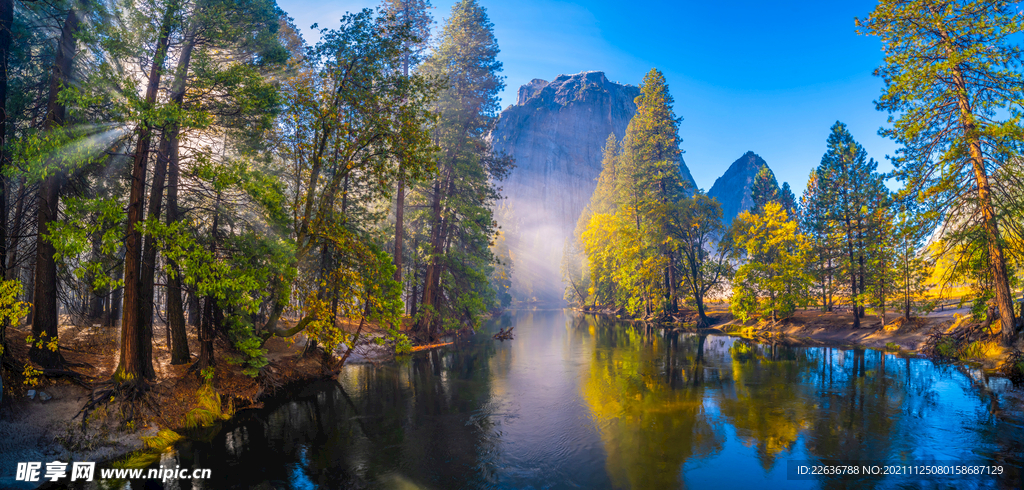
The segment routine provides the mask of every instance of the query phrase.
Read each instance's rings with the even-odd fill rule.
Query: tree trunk
[[[193,292],[188,293],[188,305],[189,309],[188,314],[188,324],[197,327],[200,325],[202,312],[201,311],[201,303],[199,297]]]
[[[995,290],[997,306],[999,310],[1002,335],[1004,344],[1011,345],[1015,337],[1015,319],[1007,270],[999,233],[997,220],[992,202],[990,186],[984,161],[980,138],[967,88],[967,83],[959,66],[953,69],[953,82],[957,89],[957,104],[959,112],[959,122],[968,147],[970,160],[977,188],[978,206],[981,212],[989,250],[989,266]],[[948,56],[953,59],[959,54],[944,29],[939,29]]]
[[[141,378],[156,379],[152,363],[152,322],[146,323],[140,316],[142,309],[141,261],[142,237],[137,225],[142,221],[143,207],[143,195],[145,188],[148,158],[153,129],[149,121],[143,121],[135,151],[130,186],[126,241],[124,302],[122,324],[120,361],[114,377],[124,381],[138,382]],[[176,9],[170,4],[164,14],[148,81],[145,100],[146,106],[154,107],[167,50],[168,40]]]
[[[848,219],[846,225],[848,254],[850,263],[851,295],[853,315],[853,328],[860,328],[860,318],[858,310],[858,304],[857,297],[858,293],[857,288],[857,275],[855,267],[855,260],[853,248],[853,240],[851,227]]]
[[[123,294],[123,287],[116,287],[111,293],[109,301],[109,308],[107,320],[107,325],[111,327],[115,326],[120,319]],[[123,263],[117,265],[114,270],[114,275],[113,279],[118,280],[123,279]]]
[[[25,177],[21,177],[19,185],[19,189],[14,212],[13,224],[9,229],[10,238],[7,249],[8,251],[7,268],[5,276],[6,280],[16,279],[20,279],[20,273],[21,267],[18,266],[19,257],[18,254],[21,240],[17,236],[22,234],[22,226],[26,196],[26,186]]]
[[[168,261],[173,273],[168,275],[167,288],[167,317],[171,340],[171,363],[176,365],[188,363],[191,358],[187,338],[182,300],[182,294],[180,272],[177,266],[173,261]],[[177,125],[171,131],[169,148],[170,152],[168,166],[167,209],[166,221],[168,225],[179,221],[179,214],[177,198],[180,169],[179,162]]]
[[[6,278],[8,265],[6,261],[8,239],[8,202],[6,170],[8,166],[9,158],[6,149],[6,138],[8,131],[8,125],[6,107],[8,83],[8,64],[12,35],[11,29],[13,22],[13,0],[0,0],[0,278]],[[0,326],[0,361],[11,355],[6,340],[7,322],[2,322]],[[2,386],[0,386],[0,394],[2,394]]]
[[[94,283],[96,278],[94,274],[90,273],[85,275],[89,294],[89,300],[87,310],[87,319],[90,325],[97,321],[102,321],[103,315],[103,307],[104,301],[107,291],[95,290]],[[92,251],[93,257],[97,257],[101,254],[102,236],[100,233],[94,233],[92,237]]]
[[[677,294],[676,289],[676,285],[674,261],[674,257],[669,254],[669,264],[666,271],[667,292],[668,296],[667,297],[669,312],[676,313],[678,310],[676,303]]]
[[[435,296],[435,291],[439,284],[440,266],[440,254],[442,249],[441,224],[442,219],[441,212],[441,180],[436,180],[434,186],[431,210],[432,211],[431,222],[430,259],[426,271],[422,297],[420,303],[420,309],[433,307],[434,311],[430,311],[417,321],[415,329],[419,331],[424,331],[431,336],[430,326],[433,322],[433,317],[438,315],[434,302]]]
[[[858,238],[859,252],[858,256],[859,268],[859,291],[862,295],[866,291],[865,282],[865,263],[863,235],[862,226],[858,224]],[[865,307],[863,303],[859,303],[857,310],[857,314],[859,318],[864,318],[865,314]]]
[[[44,333],[48,342],[57,338],[59,317],[57,294],[57,277],[54,246],[45,236],[50,232],[49,224],[57,219],[59,193],[64,179],[63,172],[58,170],[48,174],[40,186],[37,216],[37,243],[33,303],[32,336],[39,341]],[[65,125],[66,108],[58,99],[61,89],[69,85],[76,48],[75,36],[80,26],[79,12],[72,6],[65,19],[57,52],[50,79],[46,118],[43,131],[56,131]],[[30,358],[45,368],[60,369],[61,357],[59,349],[39,348],[35,343],[30,350]]]
[[[404,178],[400,176],[398,184],[396,199],[396,220],[394,250],[394,264],[396,268],[394,276],[394,280],[401,285],[402,279],[404,220],[405,183]]]
[[[412,289],[410,297],[411,306],[410,311],[410,315],[414,318],[417,314],[417,306],[418,308],[417,300],[419,291],[418,286],[419,285],[418,278],[418,271],[420,266],[418,261],[414,260],[411,279]],[[418,250],[418,238],[414,244],[414,250]],[[414,255],[415,260],[416,255]]]
[[[158,222],[161,216],[163,195],[168,168],[172,155],[177,156],[177,147],[180,125],[173,121],[161,134],[151,188],[147,221]],[[152,331],[154,315],[153,297],[156,268],[157,242],[153,235],[145,237],[145,247],[141,266],[139,316],[143,331]],[[180,107],[184,96],[188,69],[196,37],[194,32],[190,32],[182,49],[171,91],[171,104]],[[183,364],[190,360],[183,321],[174,320],[176,332],[171,328],[172,320],[168,317],[168,333],[171,341],[177,340],[177,345],[172,346],[169,341],[168,347],[172,352],[172,364]],[[180,279],[175,278],[179,288],[177,299],[176,311],[181,312],[180,295]],[[151,343],[143,347],[149,349],[151,358]],[[175,186],[175,208],[176,206],[177,180]],[[175,157],[175,166],[179,163]],[[168,218],[168,224],[174,223]]]
[[[213,341],[215,334],[213,324],[213,298],[207,297],[203,300],[202,316],[198,330],[199,344],[200,348],[198,357],[195,367],[200,372],[206,368],[215,366]]]

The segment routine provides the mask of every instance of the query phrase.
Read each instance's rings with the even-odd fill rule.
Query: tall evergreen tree
[[[863,33],[880,37],[886,53],[883,66],[875,71],[886,83],[876,108],[894,115],[893,125],[881,132],[902,145],[893,161],[897,177],[905,183],[905,193],[920,195],[942,213],[942,219],[956,227],[977,226],[983,231],[988,251],[987,263],[999,312],[1004,342],[1010,343],[1016,335],[1011,289],[990,179],[1007,149],[1008,137],[1021,134],[1020,113],[1024,92],[1024,74],[1020,73],[1021,50],[1014,40],[1024,30],[1017,3],[1001,0],[935,2],[931,0],[882,0],[868,18],[856,20]]]
[[[829,204],[825,199],[816,170],[812,170],[805,190],[800,199],[800,227],[812,242],[812,261],[809,265],[811,275],[815,278],[823,311],[832,311],[836,288],[834,281],[838,265],[841,261],[841,237],[834,221],[828,218],[827,210]]]
[[[60,368],[64,361],[57,344],[59,315],[57,268],[53,243],[49,238],[50,228],[58,219],[60,192],[66,178],[66,167],[55,146],[47,161],[48,172],[45,172],[40,186],[37,219],[36,262],[34,281],[32,335],[35,340],[30,350],[32,360],[47,368]],[[61,140],[68,136],[66,104],[59,98],[62,91],[72,83],[74,59],[77,51],[76,37],[82,24],[83,11],[75,4],[69,8],[62,28],[50,77],[43,130],[51,140]],[[49,348],[49,342],[53,342],[54,348]]]
[[[636,98],[637,113],[629,123],[618,152],[610,135],[604,150],[603,166],[593,198],[583,243],[590,264],[591,290],[602,302],[609,301],[625,306],[631,313],[646,316],[667,310],[674,311],[678,300],[678,247],[669,231],[672,212],[679,200],[685,197],[687,183],[682,178],[679,168],[680,155],[678,129],[680,118],[675,117],[672,106],[673,101],[662,73],[653,68],[645,77],[641,86],[641,94]]]
[[[431,8],[429,0],[384,0],[382,9],[392,20],[396,27],[408,33],[406,40],[403,44],[403,50],[401,66],[403,75],[407,77],[421,59],[421,54],[428,44],[432,20],[427,10]],[[404,166],[400,161],[398,179],[395,200],[395,229],[393,257],[396,269],[394,278],[399,284],[403,283],[404,244],[406,177],[403,172]],[[398,158],[402,160],[403,156],[399,154]]]
[[[849,280],[849,300],[854,309],[854,328],[858,328],[864,311],[868,263],[870,259],[869,249],[879,232],[874,219],[876,210],[885,205],[883,196],[889,195],[881,176],[876,170],[877,164],[873,159],[869,160],[862,146],[854,140],[842,122],[835,122],[827,142],[827,150],[815,172],[818,179],[816,203],[812,204],[814,210],[822,212],[842,234],[846,254],[843,267]]]
[[[787,181],[780,187],[774,174],[766,165],[763,165],[755,176],[751,189],[751,195],[753,202],[753,212],[758,213],[769,202],[775,202],[781,205],[783,209],[791,216],[795,215],[796,207],[796,199]]]
[[[426,260],[416,331],[433,338],[447,328],[478,325],[482,314],[494,305],[495,294],[487,279],[494,259],[489,247],[497,234],[491,205],[500,197],[495,183],[503,180],[511,168],[511,158],[492,154],[487,135],[496,121],[498,109],[497,93],[505,86],[498,73],[502,65],[496,58],[499,50],[486,11],[474,0],[462,0],[452,7],[451,15],[441,32],[437,49],[425,60],[422,72],[447,81],[447,86],[439,95],[435,108],[438,119],[431,138],[439,150],[436,177],[420,190],[426,209],[424,218],[429,235],[425,244]]]
[[[663,74],[658,69],[652,69],[645,76],[641,84],[641,94],[636,98],[637,112],[629,123],[622,141],[622,152],[617,170],[620,210],[635,222],[639,241],[646,244],[638,257],[641,262],[648,262],[650,254],[660,255],[662,282],[657,288],[663,295],[661,300],[669,311],[676,311],[677,294],[676,259],[667,229],[668,216],[675,202],[683,197],[688,183],[682,179],[679,165],[681,150],[678,128],[682,119],[675,116],[673,109],[674,102]],[[648,315],[658,309],[653,297],[648,297],[645,303]]]

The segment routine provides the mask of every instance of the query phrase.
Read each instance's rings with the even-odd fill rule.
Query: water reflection
[[[169,464],[212,469],[217,488],[917,488],[932,488],[933,483],[890,479],[871,481],[787,481],[786,460],[888,461],[977,460],[1007,464],[1010,475],[1000,480],[955,481],[954,488],[1020,488],[1023,436],[1020,394],[1002,380],[988,380],[979,372],[860,349],[805,348],[781,344],[761,344],[730,337],[672,333],[556,311],[516,311],[496,320],[477,336],[455,348],[421,353],[393,364],[348,366],[338,380],[310,384],[203,437],[181,444]],[[495,342],[487,332],[515,324],[516,340]],[[178,488],[198,488],[183,480]]]

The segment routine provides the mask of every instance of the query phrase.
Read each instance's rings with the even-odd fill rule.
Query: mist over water
[[[498,214],[499,224],[507,234],[509,249],[513,265],[512,286],[511,294],[517,303],[537,303],[558,306],[564,305],[564,286],[561,271],[561,265],[564,243],[572,238],[572,231],[563,224],[564,219],[556,212],[539,204],[538,199],[531,202],[523,199],[504,199]]]

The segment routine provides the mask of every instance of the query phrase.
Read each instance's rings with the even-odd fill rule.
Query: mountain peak
[[[754,179],[762,166],[768,167],[766,162],[753,151],[748,151],[731,164],[724,174],[717,179],[707,194],[717,199],[722,207],[722,216],[723,222],[728,226],[738,214],[753,207],[753,200],[751,194]]]

